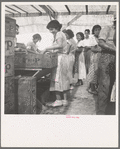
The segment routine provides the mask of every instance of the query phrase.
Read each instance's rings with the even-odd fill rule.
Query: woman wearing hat
[[[50,46],[44,50],[43,49],[43,53],[50,52],[54,52],[58,54],[58,66],[52,70],[51,76],[50,91],[55,91],[56,95],[56,100],[52,105],[53,107],[65,105],[66,106],[68,102],[67,101],[67,90],[71,89],[70,88],[70,80],[68,74],[68,53],[68,46],[66,38],[64,33],[60,31],[62,26],[57,20],[53,20],[48,23],[47,28],[53,35],[54,39],[52,46]],[[64,99],[63,101],[61,97],[65,98]]]

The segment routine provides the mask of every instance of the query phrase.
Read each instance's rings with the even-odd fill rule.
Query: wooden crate
[[[33,69],[48,68],[52,68],[57,66],[57,62],[58,58],[56,54],[33,54],[29,53],[27,54],[24,52],[15,52],[15,68],[29,68]]]
[[[10,37],[15,37],[16,35],[16,20],[8,17],[5,17],[5,36]]]
[[[14,38],[12,37],[5,37],[5,56],[14,55],[15,48],[14,47]]]
[[[16,89],[15,94],[16,94],[15,97],[17,97],[18,103],[18,114],[36,114],[37,110],[36,99],[36,78],[32,77],[21,77],[19,78],[15,78],[15,91]]]
[[[14,91],[15,91],[14,84],[14,77],[6,77],[5,80],[5,100],[4,101],[5,105],[4,103],[5,107],[5,114],[15,114],[15,104]]]
[[[9,55],[11,56],[5,56],[5,77],[12,76],[14,76],[14,55]]]

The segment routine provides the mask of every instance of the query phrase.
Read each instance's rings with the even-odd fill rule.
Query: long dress
[[[79,43],[78,41],[77,47],[81,47],[82,49],[82,51],[79,56],[78,61],[78,79],[82,80],[85,79],[86,79],[86,73],[85,60],[84,52],[83,43],[81,40]]]
[[[101,53],[99,52],[93,53],[95,52],[91,52],[90,59],[90,63],[89,72],[87,76],[88,85],[90,83],[97,84],[98,80],[98,65],[99,59],[101,55]],[[96,50],[100,48],[98,45],[98,40],[94,35],[93,38],[91,40],[92,43],[90,44],[95,47],[91,47],[95,49],[96,49]]]
[[[57,54],[58,54],[58,66],[52,69],[51,77],[50,90],[51,91],[58,91],[62,92],[70,89],[70,79],[68,74],[69,68],[68,70],[69,66],[69,64],[68,53],[67,55],[68,50],[67,41],[64,33],[60,32],[57,32],[56,37],[55,35],[53,44],[56,44],[59,39],[63,40],[62,41],[62,44],[63,48],[58,50],[59,49],[54,50],[54,52],[59,51]]]
[[[74,83],[73,82],[73,68],[75,61],[75,51],[74,53],[70,53],[71,51],[76,50],[77,46],[77,44],[73,38],[68,40],[68,44],[70,45],[68,59],[69,57],[69,71],[68,71],[70,79],[70,84]]]

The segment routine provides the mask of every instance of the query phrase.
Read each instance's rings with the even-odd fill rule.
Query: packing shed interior
[[[17,42],[27,44],[31,39],[32,41],[32,35],[36,33],[39,33],[42,37],[42,39],[40,45],[41,50],[48,46],[52,43],[52,36],[47,29],[46,26],[50,20],[57,19],[62,25],[62,29],[72,29],[75,35],[78,32],[84,32],[85,29],[89,29],[91,30],[94,25],[98,24],[102,26],[103,27],[107,25],[112,25],[113,18],[115,13],[116,13],[117,6],[113,3],[113,5],[108,5],[104,2],[99,4],[94,3],[90,4],[91,3],[86,3],[86,6],[81,3],[67,3],[66,1],[66,5],[65,5],[61,3],[50,3],[50,5],[38,5],[38,3],[32,3],[35,5],[26,5],[24,3],[17,5],[17,2],[15,6],[11,4],[5,5],[5,16],[7,16],[15,19],[20,28],[19,29],[19,35],[17,35]],[[46,3],[41,3],[44,4]]]

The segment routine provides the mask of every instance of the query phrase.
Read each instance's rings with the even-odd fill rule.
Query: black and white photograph
[[[119,70],[118,66],[119,52],[119,2],[63,2],[32,2],[2,2],[1,33],[1,86],[2,91],[1,112],[3,119],[3,127],[2,134],[5,134],[6,130],[14,129],[14,137],[16,136],[20,141],[24,135],[17,136],[17,131],[20,133],[17,123],[19,120],[21,130],[23,131],[22,122],[23,122],[24,129],[28,129],[24,132],[30,137],[27,143],[16,142],[8,140],[8,145],[5,140],[8,135],[5,135],[3,141],[4,147],[54,147],[97,147],[97,142],[99,147],[118,147],[118,115],[119,111],[118,100],[118,74]],[[107,132],[107,134],[111,139],[107,143],[102,135],[95,138],[90,134],[91,138],[96,140],[103,137],[99,142],[95,141],[95,144],[86,140],[86,144],[81,143],[80,145],[78,137],[73,144],[72,133],[68,132],[67,139],[65,137],[61,138],[65,130],[69,129],[64,127],[62,132],[62,124],[65,120],[67,126],[73,123],[76,123],[71,127],[75,128],[80,137],[79,126],[84,141],[83,133],[87,137],[87,130],[92,132],[92,127],[94,127],[94,121],[98,126],[98,135],[100,132],[100,127],[105,126],[105,134],[108,128],[109,135]],[[48,134],[44,131],[43,135],[46,140],[42,141],[35,145],[36,141],[32,143],[30,134],[34,133],[33,137],[37,137],[39,130],[35,136],[35,125],[39,128],[36,122],[44,124],[39,125],[41,131],[43,126],[48,129]],[[50,126],[52,120],[55,125],[60,123],[59,127],[54,126],[58,136],[60,130],[62,133],[59,140],[55,135],[48,136],[52,133],[53,125],[51,129]],[[107,126],[103,124],[99,125],[108,118],[107,123],[115,123],[115,125]],[[16,122],[8,126],[7,122]],[[52,137],[55,138],[56,142],[51,142]],[[27,131],[31,126],[31,130],[28,134]],[[96,122],[100,120],[102,122],[98,124]],[[84,121],[87,129],[83,126]],[[115,128],[114,133],[110,130]],[[110,137],[113,134],[114,140]],[[63,117],[63,121],[58,119]],[[96,130],[93,134],[97,134]],[[81,131],[82,126],[84,131]],[[33,123],[30,125],[31,120]],[[76,127],[78,124],[78,130]],[[87,123],[87,118],[89,119]]]

